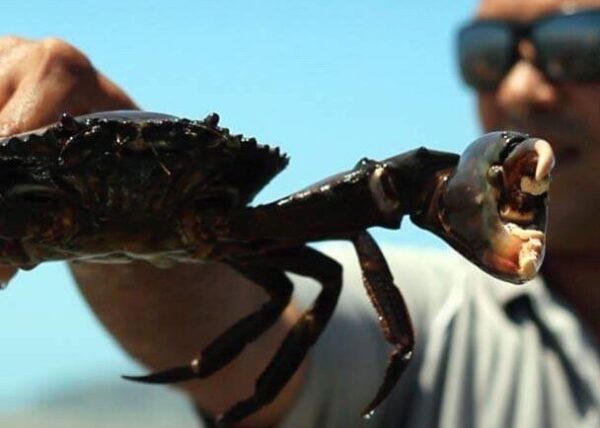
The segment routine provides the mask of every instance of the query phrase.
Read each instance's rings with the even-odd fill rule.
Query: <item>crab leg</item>
[[[271,297],[260,309],[239,321],[218,337],[202,351],[201,357],[193,360],[190,364],[139,377],[125,376],[125,379],[149,383],[171,383],[207,377],[224,366],[240,354],[246,345],[252,342],[268,329],[279,317],[289,302],[293,287],[291,281],[285,276],[284,270],[313,278],[321,283],[322,289],[312,307],[304,313],[288,334],[270,363],[257,380],[254,395],[238,403],[216,419],[220,426],[227,426],[252,414],[275,398],[297,370],[309,349],[316,341],[330,318],[337,303],[342,283],[341,267],[338,263],[321,253],[309,247],[292,247],[230,264],[239,272],[255,283],[264,288]]]
[[[254,312],[240,320],[215,339],[202,350],[200,357],[196,358],[186,365],[169,369],[144,376],[123,376],[125,379],[147,383],[174,383],[186,381],[196,378],[206,378],[226,365],[241,353],[246,345],[254,341],[275,323],[289,303],[293,288],[293,284],[281,270],[258,266],[249,266],[239,263],[231,264],[237,271],[267,292],[270,299]]]
[[[353,241],[359,260],[363,275],[363,281],[369,297],[379,316],[381,326],[387,341],[394,345],[394,349],[390,355],[388,365],[383,382],[375,397],[363,412],[363,416],[369,416],[380,403],[384,400],[395,385],[410,361],[414,345],[414,332],[408,309],[400,292],[393,282],[393,278],[386,261],[378,245],[367,231],[363,231],[356,236]]]
[[[309,349],[316,341],[333,313],[338,300],[342,284],[342,272],[341,267],[337,262],[325,255],[309,247],[303,246],[279,251],[266,256],[269,263],[273,263],[286,271],[313,278],[321,284],[322,288],[314,303],[301,317],[298,322],[294,325],[269,364],[256,381],[254,394],[246,399],[239,402],[217,418],[217,423],[221,426],[226,426],[243,419],[272,401],[289,381],[300,365]]]

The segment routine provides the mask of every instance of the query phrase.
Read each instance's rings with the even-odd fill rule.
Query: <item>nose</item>
[[[496,94],[499,105],[509,114],[517,116],[521,116],[536,110],[547,110],[553,107],[558,101],[558,97],[556,88],[534,64],[535,54],[533,47],[530,43],[524,42],[519,45],[520,58],[505,77],[501,83]]]

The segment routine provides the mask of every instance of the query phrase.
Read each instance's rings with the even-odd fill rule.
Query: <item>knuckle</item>
[[[0,36],[0,57],[2,60],[2,72],[7,73],[7,71],[12,69],[11,66],[18,63],[29,54],[31,47],[33,44],[30,40],[14,35]]]
[[[0,48],[7,48],[20,46],[25,44],[30,43],[30,41],[26,39],[19,36],[13,35],[6,35],[1,37],[0,38]]]
[[[39,44],[44,53],[46,67],[52,71],[58,71],[69,74],[73,73],[79,75],[86,72],[90,72],[94,69],[88,58],[80,51],[72,45],[61,39],[53,37],[49,37],[41,40]]]

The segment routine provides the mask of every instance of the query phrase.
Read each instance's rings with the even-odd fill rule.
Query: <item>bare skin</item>
[[[600,82],[582,84],[572,83],[555,84],[549,81],[531,62],[536,52],[531,47],[523,44],[521,48],[521,60],[515,64],[496,91],[479,93],[478,101],[482,124],[485,130],[516,129],[545,139],[551,143],[557,155],[557,165],[554,171],[550,197],[550,210],[547,255],[542,272],[550,287],[570,303],[585,321],[600,343],[600,289],[598,282],[600,271],[600,230],[596,227],[600,213],[600,178],[596,172],[600,161]],[[526,22],[546,14],[574,8],[600,8],[600,0],[567,1],[563,0],[483,0],[478,11],[478,17],[505,19],[514,19]]]
[[[217,264],[195,265],[180,265],[170,269],[158,269],[144,262],[125,265],[73,264],[71,268],[80,290],[101,321],[131,355],[153,370],[163,369],[191,359],[228,326],[261,305],[266,298],[263,291],[253,286],[225,266]],[[134,102],[117,86],[95,70],[87,58],[73,46],[56,39],[32,41],[14,37],[2,37],[0,41],[0,136],[9,135],[33,129],[53,122],[65,111],[75,115],[107,110],[137,108]],[[268,362],[295,319],[296,309],[290,307],[277,325],[247,349],[232,363],[206,381],[186,383],[181,386],[200,407],[210,412],[219,413],[236,401],[251,395],[255,379]],[[300,385],[305,369],[301,369],[275,401],[244,422],[244,427],[268,427],[280,420]],[[16,268],[0,267],[0,281],[7,282],[16,272]]]

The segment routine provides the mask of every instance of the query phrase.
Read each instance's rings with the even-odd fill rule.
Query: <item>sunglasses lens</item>
[[[469,85],[482,90],[496,88],[511,66],[514,60],[515,44],[511,29],[508,25],[502,23],[481,21],[463,28],[458,35],[458,43],[459,65],[463,80]]]
[[[537,49],[537,60],[540,66],[550,78],[559,81],[569,80],[576,81],[587,81],[600,78],[600,10],[584,13],[580,13],[553,18],[542,22],[533,30],[532,37]]]

